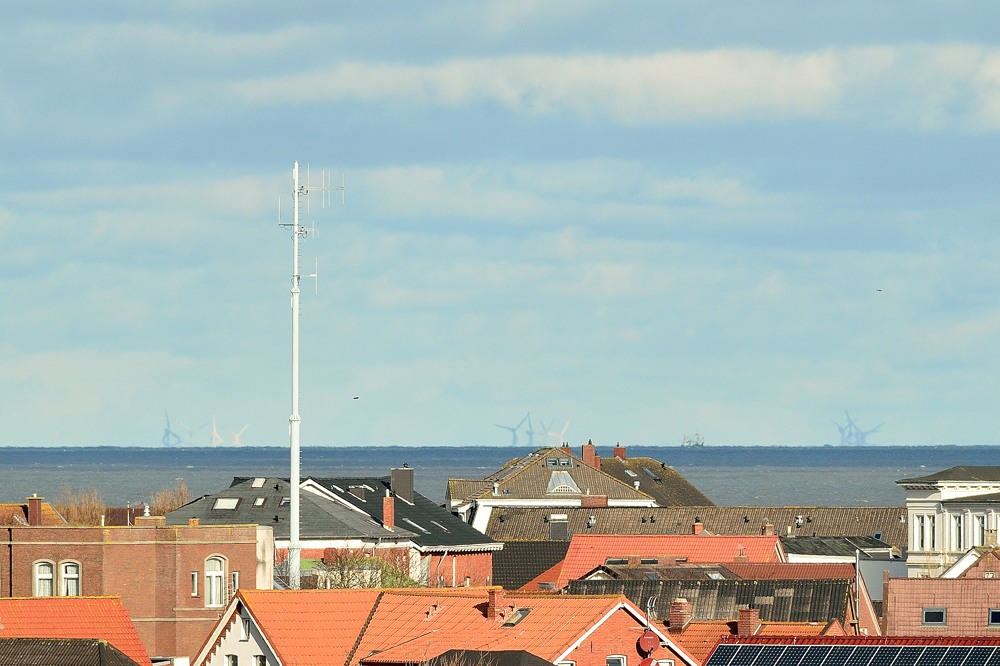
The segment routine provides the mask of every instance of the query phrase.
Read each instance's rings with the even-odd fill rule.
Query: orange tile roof
[[[533,579],[524,584],[519,590],[524,591],[539,591],[541,588],[541,584],[546,583],[554,586],[559,579],[565,559],[557,563],[547,570],[541,573]]]
[[[382,590],[331,590],[269,591],[240,589],[238,595],[283,664],[306,666],[325,664],[344,664],[373,608],[382,594]]]
[[[151,662],[120,597],[34,597],[30,598],[0,598],[0,638],[39,638],[100,639],[105,640],[140,665],[149,666]]]
[[[771,563],[782,562],[784,558],[779,538],[773,535],[765,536],[645,535],[616,535],[578,534],[573,536],[557,583],[558,587],[564,587],[569,580],[576,579],[600,565],[605,564],[608,558],[622,558],[630,556],[684,558],[690,563],[727,563],[737,561],[740,556],[745,557],[748,562]]]
[[[0,503],[0,525],[28,526],[28,507],[27,503]],[[42,513],[41,517],[43,526],[65,525],[66,521],[58,511],[48,502],[42,502],[41,507]]]
[[[507,595],[502,598],[501,610],[508,619],[516,609],[531,608],[530,612],[514,627],[503,627],[503,620],[491,620],[486,617],[488,603],[486,590],[473,590],[430,595],[416,595],[405,592],[387,592],[364,635],[351,663],[419,663],[454,648],[481,650],[524,650],[552,662],[565,653],[578,639],[622,603],[634,608],[624,596]]]

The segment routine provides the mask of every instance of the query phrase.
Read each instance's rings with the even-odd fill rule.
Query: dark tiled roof
[[[635,489],[632,484],[624,482],[585,463],[579,458],[558,448],[545,448],[536,451],[523,458],[513,461],[484,479],[485,485],[474,495],[466,499],[491,498],[512,500],[521,499],[558,499],[566,497],[578,498],[582,495],[603,495],[611,499],[652,500],[650,496]],[[567,473],[579,489],[579,492],[549,492],[553,474]],[[495,482],[498,494],[493,495]]]
[[[501,547],[498,543],[455,516],[451,512],[414,491],[412,503],[398,496],[394,500],[395,523],[397,530],[401,528],[413,533],[413,542],[426,549],[445,549],[487,547],[492,549]],[[339,500],[348,503],[371,516],[375,521],[382,523],[383,498],[391,488],[390,477],[372,478],[339,478],[317,478],[312,480],[334,493]],[[364,500],[349,491],[351,487],[365,486]]]
[[[786,553],[793,554],[839,556],[854,556],[856,551],[886,550],[890,548],[889,544],[870,537],[806,537],[781,537],[781,541]]]
[[[55,639],[33,638],[0,638],[0,663],[21,666],[51,666],[55,664],[79,666],[138,666],[136,662],[105,641],[96,639]]]
[[[854,565],[847,563],[746,563],[728,562],[724,564],[663,564],[603,565],[594,570],[614,579],[657,580],[763,579],[778,579],[849,578],[854,576]]]
[[[761,535],[769,524],[776,534],[786,535],[871,537],[880,532],[883,541],[900,549],[907,548],[906,507],[745,507],[693,506],[689,507],[649,508],[619,507],[596,508],[560,507],[557,512],[568,515],[567,540],[574,534],[598,533],[609,534],[691,534],[695,517],[700,518],[706,532],[719,535]],[[526,507],[497,507],[492,510],[486,529],[486,534],[499,541],[544,540],[549,538],[549,525],[544,521],[554,510],[550,508]],[[593,525],[588,529],[590,516],[594,517]]]
[[[693,620],[738,620],[738,609],[750,605],[759,608],[761,621],[771,622],[824,622],[846,618],[852,579],[781,580],[773,579],[754,579],[750,580],[665,580],[651,581],[629,580],[574,580],[569,582],[569,594],[624,594],[635,604],[645,608],[648,599],[655,598],[655,617],[664,620],[668,619],[670,602],[679,597],[690,600]]]
[[[698,563],[692,564],[661,565],[657,564],[616,565],[606,564],[599,566],[584,577],[590,577],[597,573],[616,580],[704,580],[716,578],[721,579],[737,579],[741,578],[721,564]],[[647,558],[653,560],[659,558]]]
[[[500,650],[496,651],[462,650],[447,650],[436,658],[428,662],[429,666],[482,666],[486,664],[493,666],[551,666],[551,663],[524,650]]]
[[[503,550],[493,555],[493,584],[499,585],[508,590],[518,589],[531,580],[564,559],[569,546],[569,541],[537,541],[505,543]]]
[[[965,495],[959,497],[940,500],[941,504],[965,504],[983,502],[1000,502],[1000,493],[989,493],[987,494]]]
[[[212,495],[207,495],[167,514],[167,524],[186,524],[190,518],[197,518],[201,524],[255,524],[271,526],[277,539],[290,538],[290,506],[282,501],[289,496],[290,483],[285,479],[260,477],[264,482],[255,488],[255,478],[237,477],[229,488]],[[388,530],[364,515],[309,492],[302,491],[300,495],[300,535],[304,538],[346,538],[351,537],[380,538],[388,541],[415,538],[415,534],[399,525],[395,531]],[[218,499],[231,499],[237,502],[235,509],[216,508]],[[381,512],[381,499],[378,507]]]
[[[660,507],[703,505],[712,506],[714,503],[673,468],[650,457],[628,457],[624,459],[612,457],[601,459],[600,469],[623,482],[634,487],[634,483],[638,482],[640,491],[654,498]]]
[[[939,481],[959,481],[1000,482],[1000,466],[956,466],[945,470],[933,473],[927,476],[898,480],[896,484],[918,484],[935,483]]]

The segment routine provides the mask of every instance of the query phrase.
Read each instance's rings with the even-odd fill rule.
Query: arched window
[[[65,596],[80,596],[80,565],[76,562],[63,562],[60,566],[60,595]]]
[[[224,597],[225,581],[225,561],[220,557],[210,557],[205,562],[205,605],[209,607],[224,605],[225,601]]]
[[[33,582],[34,596],[54,596],[54,565],[50,562],[41,561],[36,563],[33,568]]]

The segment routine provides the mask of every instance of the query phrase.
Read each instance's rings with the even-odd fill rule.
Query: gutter
[[[12,527],[7,527],[8,535],[8,597],[13,597],[12,591],[13,573],[13,554]]]

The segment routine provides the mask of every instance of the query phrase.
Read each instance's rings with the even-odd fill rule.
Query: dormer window
[[[547,493],[571,493],[580,494],[581,491],[569,472],[563,471],[552,471],[547,489]]]

